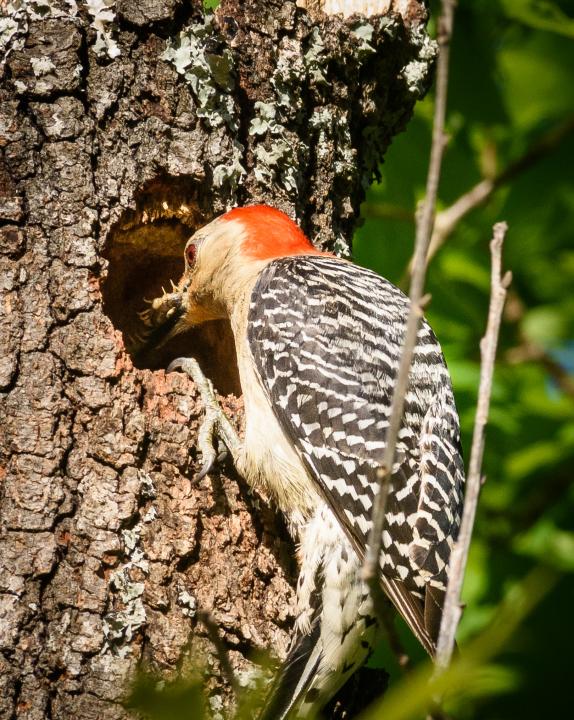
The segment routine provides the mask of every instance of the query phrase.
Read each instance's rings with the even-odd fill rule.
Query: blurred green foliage
[[[206,713],[203,683],[200,677],[194,678],[180,679],[172,683],[167,683],[152,675],[142,674],[136,679],[126,704],[127,708],[151,720],[182,720],[187,717],[194,720],[204,720]]]
[[[452,49],[447,124],[449,142],[443,165],[438,211],[445,210],[480,181],[496,176],[525,156],[533,162],[515,173],[494,192],[488,201],[464,217],[436,254],[429,269],[427,289],[433,296],[427,315],[442,344],[453,377],[467,460],[472,432],[479,373],[479,342],[486,324],[490,276],[489,242],[494,221],[506,220],[510,226],[505,245],[505,267],[512,270],[514,278],[502,329],[484,461],[486,481],[482,494],[464,592],[466,607],[458,637],[463,647],[488,625],[507,589],[540,563],[556,568],[560,574],[557,583],[504,647],[495,662],[511,683],[468,703],[461,701],[452,712],[456,718],[536,718],[546,714],[562,716],[569,704],[568,681],[572,676],[574,567],[574,294],[574,2],[527,0],[458,0]],[[424,193],[432,126],[433,98],[431,94],[417,109],[405,132],[394,140],[381,169],[382,179],[370,189],[362,214],[365,220],[354,241],[355,259],[407,289],[406,270],[414,244],[414,210]],[[381,648],[375,662],[391,664],[392,660]],[[530,151],[542,141],[546,145],[536,158]]]

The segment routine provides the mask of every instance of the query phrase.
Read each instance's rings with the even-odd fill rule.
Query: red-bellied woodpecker
[[[211,427],[217,429],[232,454],[237,470],[254,486],[273,499],[284,514],[299,548],[300,572],[297,585],[296,620],[292,643],[264,718],[313,717],[368,656],[379,629],[361,572],[389,418],[393,383],[396,376],[409,303],[401,291],[375,273],[313,248],[298,226],[283,213],[263,205],[234,209],[195,233],[185,247],[185,272],[175,291],[155,301],[144,316],[154,342],[209,319],[228,318],[234,334],[246,419],[245,436],[242,442],[217,407],[208,383],[193,360],[177,359],[169,368],[187,370],[199,383],[206,405],[208,424],[203,431],[204,472],[210,470],[215,454],[208,442]],[[451,549],[458,533],[464,478],[457,415],[448,373],[437,339],[424,320],[418,332],[393,471],[380,562],[382,590],[429,653],[434,654]]]

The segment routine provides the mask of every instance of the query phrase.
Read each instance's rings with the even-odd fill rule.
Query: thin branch
[[[514,364],[525,362],[535,362],[541,365],[551,377],[563,393],[574,399],[574,377],[542,347],[531,341],[524,339],[521,345],[507,351],[506,355],[506,359],[509,363]]]
[[[508,363],[515,364],[526,362],[533,362],[541,365],[564,394],[574,400],[574,376],[544,348],[529,338],[524,330],[522,322],[524,318],[526,310],[523,302],[515,290],[509,290],[505,310],[505,319],[514,323],[518,326],[518,334],[519,344],[506,352],[505,358]]]
[[[496,189],[509,182],[528,169],[554,149],[574,130],[574,116],[566,119],[543,136],[523,155],[494,177],[482,180],[467,192],[462,195],[450,206],[437,214],[428,254],[428,262],[432,258],[452,233],[459,222],[469,213],[487,201]]]
[[[541,137],[521,156],[493,177],[482,180],[458,198],[448,207],[436,214],[435,223],[428,256],[430,260],[454,230],[456,226],[467,214],[487,201],[495,190],[515,179],[558,147],[563,140],[574,131],[574,117],[569,117],[562,121]],[[367,218],[415,222],[415,215],[410,209],[390,203],[365,201],[361,208],[362,215]],[[411,259],[409,270],[413,264]]]
[[[363,570],[365,579],[369,586],[377,615],[383,619],[385,614],[380,599],[380,556],[386,509],[398,435],[402,420],[404,403],[419,324],[425,302],[423,292],[426,270],[426,260],[434,222],[435,208],[445,143],[444,129],[446,110],[450,40],[452,33],[455,0],[443,0],[441,13],[438,24],[438,40],[440,51],[437,69],[437,80],[432,143],[425,198],[417,225],[414,265],[411,278],[410,299],[410,308],[405,331],[401,356],[394,389],[384,454],[379,475],[379,490],[373,510],[372,523]]]
[[[218,625],[213,619],[209,612],[203,611],[198,613],[198,619],[202,622],[215,649],[222,673],[232,689],[236,700],[239,697],[240,687],[229,659],[226,647],[219,634]]]
[[[485,429],[488,417],[495,359],[500,325],[507,289],[511,281],[511,272],[501,275],[502,259],[502,247],[507,228],[506,223],[497,223],[494,227],[493,238],[490,245],[492,261],[491,294],[486,333],[481,342],[481,366],[478,398],[462,520],[458,539],[451,555],[449,577],[437,647],[436,663],[439,671],[444,671],[450,663],[454,646],[456,632],[462,611],[460,603],[460,598],[482,480],[481,470],[485,438]]]
[[[513,180],[549,154],[574,130],[574,115],[562,121],[545,134],[520,157],[492,178],[485,178],[470,189],[444,210],[436,214],[435,223],[428,252],[427,263],[430,261],[454,231],[458,223],[473,210],[487,202],[497,189]],[[362,210],[365,217],[410,221],[415,221],[414,215],[405,208],[389,204],[363,203]],[[409,262],[405,275],[399,283],[399,287],[403,287],[414,263],[414,256]]]

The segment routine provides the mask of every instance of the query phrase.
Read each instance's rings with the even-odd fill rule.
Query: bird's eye
[[[189,266],[193,267],[195,263],[197,250],[195,244],[191,243],[186,247],[185,254],[186,260]]]

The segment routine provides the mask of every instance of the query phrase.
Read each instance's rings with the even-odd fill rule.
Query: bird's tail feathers
[[[276,676],[269,693],[267,702],[257,720],[284,720],[295,716],[291,715],[307,692],[321,660],[322,652],[320,641],[320,623],[316,617],[309,634],[299,634],[295,639],[291,647],[287,658]]]

